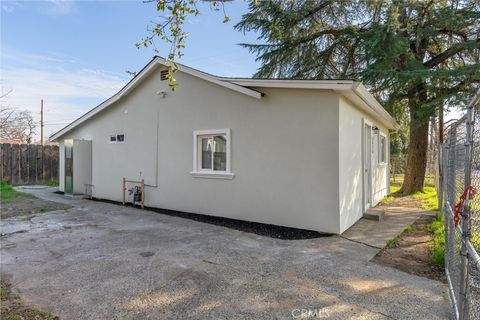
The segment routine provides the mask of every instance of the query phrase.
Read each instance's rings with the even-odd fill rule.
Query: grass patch
[[[436,190],[434,186],[429,183],[425,182],[425,186],[423,192],[418,192],[412,195],[405,196],[398,194],[401,188],[403,181],[403,176],[401,180],[397,177],[395,182],[392,177],[390,184],[390,193],[382,200],[380,204],[384,206],[412,207],[419,208],[430,211],[438,211],[438,199]],[[432,177],[430,182],[433,183],[433,179]]]
[[[415,199],[422,200],[422,207],[427,210],[432,211],[437,211],[439,210],[438,205],[438,200],[437,193],[435,188],[430,186],[426,186],[423,191],[424,192],[418,192],[412,195]]]
[[[404,235],[413,231],[414,231],[413,227],[411,226],[407,226],[403,231],[394,238],[387,241],[387,245],[386,248],[392,247],[396,245]]]
[[[431,246],[432,258],[432,263],[439,266],[443,267],[445,264],[445,237],[444,220],[444,216],[439,213],[435,215],[435,219],[429,226],[429,231],[433,233],[433,238]]]
[[[58,320],[59,318],[55,316],[48,312],[39,309],[34,307],[26,306],[18,295],[12,292],[12,284],[4,277],[0,277],[0,294],[1,304],[0,315],[0,319],[11,320]]]
[[[47,185],[51,187],[55,187],[59,186],[59,182],[58,179],[52,179],[48,181]]]
[[[390,183],[394,185],[398,185],[400,186],[403,184],[404,180],[404,174],[391,174],[390,179]],[[424,182],[425,186],[435,187],[435,176],[432,174],[426,174]]]
[[[16,199],[21,198],[28,198],[33,197],[29,194],[17,191],[11,186],[5,182],[4,181],[0,181],[0,204],[3,204],[15,202]]]
[[[393,193],[395,193],[399,191],[401,187],[402,186],[396,185],[390,185],[390,194]]]

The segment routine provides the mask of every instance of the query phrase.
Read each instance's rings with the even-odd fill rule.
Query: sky
[[[137,49],[135,45],[145,36],[149,21],[159,20],[154,4],[137,1],[71,1],[61,0],[39,1],[19,1],[1,0],[0,5],[0,71],[0,89],[2,93],[11,92],[0,103],[21,110],[30,110],[39,122],[40,102],[44,98],[45,114],[45,136],[49,136],[117,92],[131,77],[126,71],[139,71],[156,53],[150,48]],[[183,58],[179,62],[206,72],[222,76],[251,77],[258,67],[255,56],[237,44],[256,42],[256,35],[236,31],[233,27],[247,11],[248,5],[246,1],[236,1],[225,5],[226,13],[232,21],[222,24],[223,13],[212,9],[208,3],[199,3],[201,15],[189,17],[184,28],[189,33]],[[158,41],[159,54],[167,55],[169,46]]]

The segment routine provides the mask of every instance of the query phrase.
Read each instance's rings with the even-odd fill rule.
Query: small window
[[[114,134],[110,135],[109,140],[110,143],[123,143],[125,140],[125,134],[121,133],[123,134]]]
[[[203,170],[226,171],[227,167],[227,160],[226,151],[227,143],[226,134],[218,135],[199,136],[199,144],[201,145],[201,149],[200,168]]]
[[[230,156],[230,129],[222,129],[220,130],[210,130],[194,131],[194,158],[193,171],[190,173],[195,177],[220,178],[233,179],[233,173],[231,173]]]
[[[160,73],[160,77],[162,81],[165,80],[167,80],[169,75],[169,71],[167,70],[162,70]]]
[[[382,163],[386,163],[387,161],[387,152],[386,137],[382,135],[380,135],[379,142],[379,162]]]

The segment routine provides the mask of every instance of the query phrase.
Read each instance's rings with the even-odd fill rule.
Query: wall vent
[[[169,72],[168,70],[162,70],[160,74],[160,77],[162,81],[165,80],[169,79],[168,78]]]

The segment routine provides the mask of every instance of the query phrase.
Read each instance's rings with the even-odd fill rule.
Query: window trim
[[[233,179],[235,174],[231,172],[231,129],[228,128],[226,129],[195,130],[193,133],[193,169],[190,173],[192,177],[199,178],[206,178],[229,179]],[[214,136],[217,135],[224,135],[226,138],[226,171],[221,171],[210,169],[202,169],[200,164],[201,158],[201,149],[200,144],[201,142],[200,137],[205,136]]]
[[[379,160],[378,158],[378,163],[381,165],[386,165],[388,162],[388,145],[387,140],[388,142],[387,135],[382,132],[379,132],[378,147],[379,153],[378,151]],[[385,161],[382,161],[382,160],[381,139],[384,138],[385,144]]]

